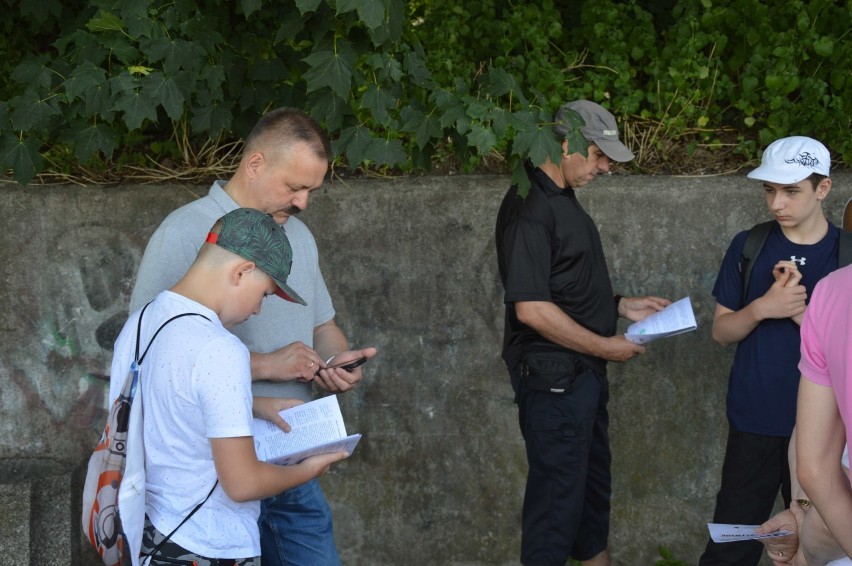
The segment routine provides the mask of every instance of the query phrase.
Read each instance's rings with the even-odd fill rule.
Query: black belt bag
[[[524,386],[535,390],[558,394],[570,393],[575,389],[579,376],[586,370],[581,360],[576,356],[567,352],[528,352],[523,357],[520,364],[522,382]]]

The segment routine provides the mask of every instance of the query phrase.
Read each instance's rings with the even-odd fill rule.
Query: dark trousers
[[[611,459],[608,436],[608,420],[607,405],[609,393],[607,378],[586,369],[578,376],[574,390],[560,394],[526,388],[518,370],[511,372],[519,410],[519,424],[525,443],[529,468],[522,515],[521,563],[528,566],[563,566],[569,557],[587,561],[606,549],[609,529],[611,489]]]
[[[789,437],[764,436],[742,432],[730,427],[722,473],[722,479],[713,519],[714,523],[758,525],[766,521],[770,516],[780,487],[785,507],[789,507],[791,496],[790,471],[788,457]],[[709,540],[698,566],[756,566],[760,561],[764,547],[759,541],[717,543]]]

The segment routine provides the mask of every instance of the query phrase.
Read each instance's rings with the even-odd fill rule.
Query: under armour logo
[[[790,159],[785,159],[785,162],[790,164],[795,163],[801,166],[813,168],[817,167],[820,164],[819,159],[808,152],[805,151],[794,157]]]
[[[790,257],[791,261],[803,266],[804,264],[805,266],[806,258],[803,257],[798,259],[795,255]]]

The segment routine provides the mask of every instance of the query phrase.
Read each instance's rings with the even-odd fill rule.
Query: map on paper
[[[627,340],[640,345],[659,339],[695,330],[697,326],[689,297],[688,296],[671,304],[666,308],[630,325],[625,335]]]
[[[256,418],[253,421],[254,442],[258,459],[278,465],[294,465],[311,456],[338,451],[347,451],[351,456],[361,437],[361,433],[347,436],[336,395],[331,395],[285,410],[279,413],[293,430],[287,434],[270,421]]]

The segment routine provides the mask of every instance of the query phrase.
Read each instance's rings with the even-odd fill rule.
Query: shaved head
[[[243,154],[248,155],[257,152],[263,153],[271,160],[284,159],[288,158],[294,145],[301,143],[306,144],[316,157],[327,162],[331,157],[331,146],[327,135],[316,121],[300,110],[292,108],[279,108],[264,114],[260,119],[246,139]]]

